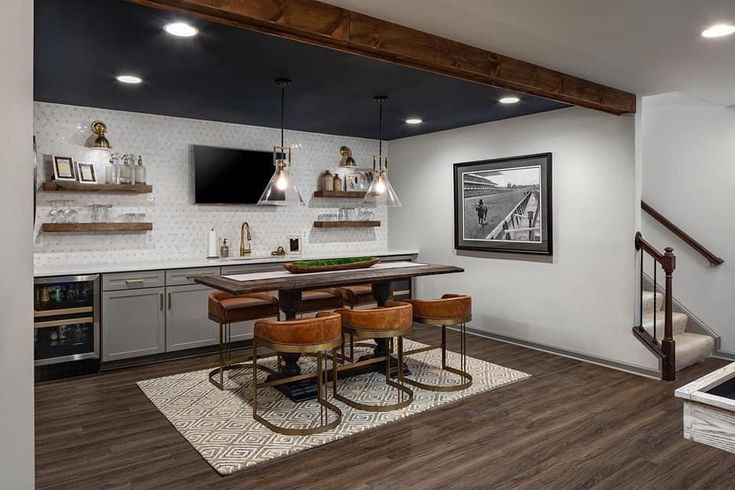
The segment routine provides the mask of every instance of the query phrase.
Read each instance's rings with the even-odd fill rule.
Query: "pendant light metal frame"
[[[292,84],[292,80],[285,78],[279,78],[274,81],[281,89],[281,137],[280,146],[273,146],[273,164],[275,168],[274,173],[260,197],[258,205],[269,205],[282,206],[294,204],[301,206],[306,206],[289,173],[289,169],[292,163],[292,151],[291,147],[286,147],[284,142],[285,98],[285,89]],[[284,199],[273,199],[274,194],[278,195],[282,194]],[[289,195],[293,196],[289,200]]]
[[[363,205],[378,204],[384,200],[387,207],[401,207],[402,205],[396,193],[390,183],[387,176],[388,166],[388,157],[382,153],[383,125],[383,105],[389,98],[384,95],[378,95],[373,98],[379,103],[379,154],[373,157],[373,162],[374,178],[363,200]]]

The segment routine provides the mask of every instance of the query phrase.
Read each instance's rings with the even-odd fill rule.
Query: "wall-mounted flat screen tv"
[[[233,149],[196,145],[192,145],[195,187],[195,204],[256,204],[274,172],[272,152]]]

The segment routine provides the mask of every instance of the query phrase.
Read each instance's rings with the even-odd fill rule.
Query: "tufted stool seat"
[[[466,340],[466,323],[472,319],[472,303],[470,295],[446,294],[439,299],[429,300],[405,300],[413,305],[413,320],[420,323],[442,327],[441,345],[424,347],[406,352],[406,356],[439,348],[442,354],[442,369],[455,374],[461,378],[461,382],[449,385],[430,385],[407,378],[406,383],[428,390],[445,392],[462,390],[472,385],[472,377],[467,371]],[[460,369],[453,368],[447,365],[446,358],[446,326],[459,326],[461,338],[460,343]]]
[[[321,312],[313,318],[285,321],[259,320],[255,324],[253,341],[252,364],[253,381],[252,386],[252,413],[255,420],[277,433],[288,435],[310,435],[320,433],[334,428],[341,422],[342,412],[338,407],[326,401],[328,384],[326,367],[327,359],[332,360],[332,375],[336,387],[337,371],[336,349],[342,344],[341,317],[337,313]],[[258,414],[258,388],[272,386],[311,377],[317,377],[317,401],[320,406],[320,424],[316,427],[301,428],[285,427],[274,424]],[[257,350],[260,345],[279,353],[298,353],[315,355],[317,367],[315,375],[300,375],[280,378],[270,381],[258,382],[257,373],[259,368]],[[335,414],[336,418],[329,423],[329,412]]]
[[[224,389],[224,371],[241,367],[242,363],[232,361],[231,334],[231,324],[247,321],[273,317],[280,318],[278,300],[270,294],[265,292],[240,295],[234,295],[221,291],[212,291],[208,298],[208,318],[219,325],[219,367],[209,373],[209,380],[220,389]],[[213,378],[216,374],[218,381]]]
[[[341,295],[345,306],[353,308],[357,306],[360,306],[372,304],[377,304],[375,299],[373,296],[371,283],[338,288],[338,291]]]
[[[342,296],[337,289],[322,289],[318,290],[302,291],[302,304],[298,311],[299,314],[318,312],[337,309],[343,307],[343,300]]]
[[[398,397],[398,402],[384,405],[364,404],[340,395],[337,391],[336,380],[334,390],[334,398],[354,408],[376,412],[384,412],[400,409],[409,405],[413,400],[413,391],[404,385],[403,368],[403,337],[410,332],[412,325],[412,306],[408,303],[388,301],[385,306],[365,310],[343,309],[335,311],[342,317],[342,332],[350,335],[350,361],[354,362],[353,338],[363,339],[372,338],[388,339],[397,338],[397,349],[398,371],[397,382],[392,381],[390,377],[390,367],[392,358],[390,354],[372,359],[368,361],[358,361],[358,363],[370,363],[383,362],[385,366],[385,374],[386,384],[397,389]]]

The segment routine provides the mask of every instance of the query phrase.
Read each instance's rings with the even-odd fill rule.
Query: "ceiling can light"
[[[379,154],[373,157],[374,178],[363,200],[363,204],[374,205],[384,205],[388,207],[401,207],[402,205],[396,193],[388,180],[387,169],[388,171],[388,157],[382,154],[383,104],[388,100],[388,96],[377,96],[374,98],[379,104]]]
[[[295,185],[293,177],[288,173],[291,166],[291,147],[285,147],[284,142],[284,124],[285,90],[292,82],[290,79],[278,79],[274,82],[281,88],[281,137],[280,146],[273,148],[273,162],[275,169],[274,173],[264,190],[257,204],[260,205],[276,205],[280,206],[289,205],[305,206],[305,203]]]
[[[716,24],[702,31],[701,36],[705,38],[716,38],[723,37],[735,34],[735,25],[725,24]]]
[[[163,30],[169,34],[178,37],[191,37],[196,36],[199,32],[197,28],[191,25],[184,22],[172,22],[174,23],[169,23],[163,26]]]
[[[140,77],[132,75],[120,75],[116,77],[117,81],[122,83],[129,84],[139,84],[143,81]]]
[[[504,97],[500,99],[499,100],[500,103],[505,104],[514,104],[519,102],[521,98],[513,96],[507,96],[509,97]]]
[[[421,118],[413,117],[405,120],[405,123],[411,125],[417,125],[423,123],[423,121]]]

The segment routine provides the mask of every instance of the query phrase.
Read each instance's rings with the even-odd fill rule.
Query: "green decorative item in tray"
[[[350,258],[342,258],[315,260],[304,260],[283,264],[284,268],[290,272],[295,273],[309,273],[331,271],[347,270],[368,268],[380,262],[380,259],[372,257],[352,257]]]

